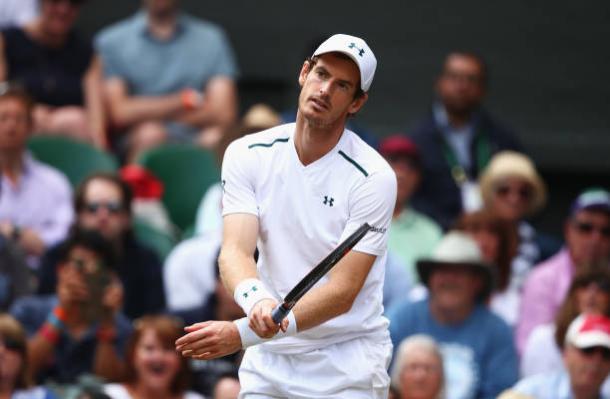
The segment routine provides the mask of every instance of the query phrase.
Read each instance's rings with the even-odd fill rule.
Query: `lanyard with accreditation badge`
[[[452,178],[461,192],[462,196],[463,208],[466,210],[473,210],[480,207],[480,195],[478,191],[478,187],[475,182],[471,181],[468,174],[462,165],[458,161],[456,154],[446,140],[442,138],[442,148],[445,159],[449,167]],[[478,172],[482,171],[489,161],[491,157],[491,150],[488,138],[482,134],[476,134],[475,139],[476,165]]]

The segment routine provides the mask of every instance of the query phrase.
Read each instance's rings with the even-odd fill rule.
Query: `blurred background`
[[[239,82],[241,112],[254,103],[265,102],[280,110],[293,108],[297,95],[297,73],[311,43],[317,38],[339,32],[350,33],[364,37],[377,54],[379,65],[369,102],[357,120],[379,136],[408,131],[418,118],[426,112],[433,96],[432,86],[446,53],[453,49],[471,50],[483,56],[489,66],[490,82],[486,106],[497,118],[513,128],[540,169],[553,199],[534,222],[544,229],[559,234],[565,212],[570,202],[582,188],[610,180],[610,81],[606,75],[610,68],[610,54],[607,43],[610,36],[610,6],[607,1],[593,0],[584,3],[562,0],[553,2],[415,1],[386,0],[380,3],[359,1],[229,1],[217,2],[182,0],[183,8],[194,15],[219,24],[225,29],[234,47],[241,74]],[[104,26],[130,15],[141,5],[139,0],[89,1],[83,9],[78,23],[80,31],[91,36]]]

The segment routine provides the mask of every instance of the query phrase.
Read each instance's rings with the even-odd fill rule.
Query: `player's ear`
[[[364,105],[368,99],[368,93],[364,93],[364,94],[354,99],[350,105],[348,112],[350,114],[356,114]]]
[[[310,71],[311,65],[310,61],[309,60],[305,60],[303,64],[302,68],[299,74],[298,82],[301,87],[303,86],[307,76]]]

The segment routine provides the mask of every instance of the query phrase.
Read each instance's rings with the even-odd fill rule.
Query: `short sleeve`
[[[117,58],[115,54],[114,47],[111,39],[106,31],[102,31],[94,37],[94,50],[98,53],[101,60],[104,78],[119,77],[123,78],[123,71],[120,67],[120,63],[117,62]]]
[[[235,55],[228,39],[226,35],[223,31],[219,31],[218,38],[218,47],[216,57],[215,69],[213,75],[218,76],[225,76],[233,78],[236,78],[238,74],[238,69],[236,64]]]
[[[341,242],[363,224],[368,223],[372,228],[354,248],[354,250],[378,256],[382,255],[386,252],[391,219],[396,200],[397,185],[395,173],[389,168],[370,175],[350,193],[349,218],[341,238]]]
[[[223,191],[222,198],[222,215],[225,216],[229,214],[240,213],[246,213],[259,216],[255,190],[255,172],[257,169],[255,154],[247,146],[245,140],[237,140],[230,144],[225,153],[222,166],[221,179],[221,183]]]

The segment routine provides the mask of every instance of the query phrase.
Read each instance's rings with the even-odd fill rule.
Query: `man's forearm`
[[[49,363],[53,356],[54,346],[48,339],[42,336],[39,331],[37,334],[28,341],[28,362],[31,375],[35,377],[43,368],[47,364]]]
[[[204,101],[204,105],[198,109],[187,111],[183,111],[176,116],[176,121],[193,126],[200,127],[219,126],[225,128],[232,126],[235,123],[237,114],[237,107],[234,101],[227,101],[220,104],[211,104]]]
[[[236,122],[237,114],[237,92],[234,81],[230,78],[226,77],[214,77],[205,88],[203,102],[202,106],[190,111],[184,111],[176,117],[179,122],[201,127],[219,126],[225,128],[231,126]]]
[[[237,285],[242,281],[249,278],[258,278],[256,264],[253,257],[244,255],[232,249],[222,249],[219,259],[220,274],[223,282],[229,293],[233,294]]]
[[[97,147],[104,148],[107,146],[106,133],[106,125],[105,121],[106,117],[103,104],[102,83],[102,74],[100,60],[96,57],[92,62],[91,66],[83,79],[83,83],[85,94],[85,102],[88,119],[89,128],[93,137],[94,143]]]
[[[326,283],[314,288],[301,298],[293,310],[299,331],[310,329],[349,311],[363,286],[376,257],[372,255],[354,251],[352,251],[330,271]]]
[[[149,120],[172,119],[183,110],[183,106],[180,93],[156,97],[130,97],[110,105],[113,121],[120,126],[127,126]]]
[[[19,234],[18,244],[22,246],[26,253],[36,256],[40,256],[45,252],[46,246],[44,242],[38,233],[32,229],[28,228],[22,228]]]
[[[331,284],[325,284],[325,285],[315,288],[302,297],[293,310],[299,332],[315,327],[325,322],[341,315],[349,311],[355,298],[350,293],[339,290]]]

